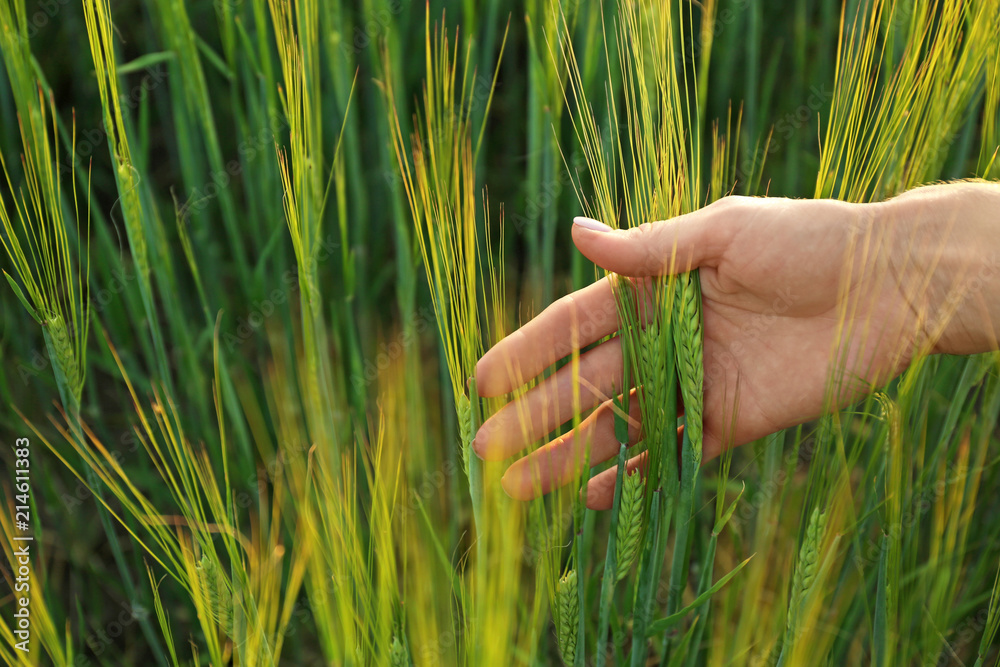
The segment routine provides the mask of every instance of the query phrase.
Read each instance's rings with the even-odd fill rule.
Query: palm
[[[778,200],[782,204],[756,216],[744,216],[732,236],[730,247],[714,266],[701,267],[705,348],[705,399],[706,457],[717,455],[726,441],[739,445],[820,415],[832,380],[838,381],[840,389],[833,402],[840,406],[856,397],[860,391],[895,374],[906,362],[897,356],[899,332],[908,314],[887,257],[872,250],[871,237],[857,234],[837,214],[842,205],[835,202],[806,202]],[[866,238],[870,248],[845,271],[845,257],[856,257]],[[739,407],[734,423],[731,419],[737,386]],[[811,219],[803,220],[801,206],[808,205]]]
[[[893,258],[882,252],[849,205],[836,202],[729,198],[709,208],[726,223],[701,232],[698,241],[688,241],[690,265],[700,267],[705,354],[704,459],[716,456],[724,446],[742,444],[821,414],[831,377],[841,381],[833,402],[843,406],[864,388],[897,372],[905,361],[896,356],[900,332],[910,316],[891,271]],[[594,409],[577,433],[559,437],[512,464],[503,482],[513,496],[528,499],[573,480],[588,446],[593,465],[609,459],[618,451],[611,397],[621,389],[622,359],[619,341],[614,338],[580,355],[579,382],[568,365],[493,416],[476,435],[476,451],[485,458],[503,460],[572,418],[575,392],[579,392],[583,410]],[[616,332],[618,326],[612,285],[606,278],[559,301],[486,354],[476,369],[482,396],[508,393],[571,352]],[[613,271],[638,277],[661,274],[674,247],[682,248],[681,227],[658,223],[622,235],[574,234],[581,251]],[[607,503],[613,472],[590,482],[596,507]],[[640,438],[638,401],[633,401],[631,440]]]

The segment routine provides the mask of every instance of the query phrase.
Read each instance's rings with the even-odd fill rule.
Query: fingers
[[[509,392],[540,374],[544,369],[573,352],[617,331],[618,321],[615,297],[608,277],[554,302],[539,315],[496,345],[479,360],[476,368],[477,388],[480,395],[485,397],[496,396]]]
[[[575,218],[572,232],[574,242],[582,253],[598,265],[612,272],[635,277],[652,276],[685,271],[704,265],[714,266],[729,245],[731,225],[720,224],[720,213],[733,205],[726,199],[700,210],[665,221],[650,222],[631,229],[615,230],[589,218]]]
[[[476,454],[487,461],[504,460],[574,417],[574,370],[570,364],[565,366],[517,399],[507,404],[486,421],[477,433],[473,445]],[[622,376],[622,355],[620,339],[614,338],[581,355],[578,372],[580,411],[587,411],[603,403],[621,390]]]
[[[619,444],[614,433],[614,405],[608,400],[583,421],[577,431],[565,434],[512,464],[502,479],[503,488],[512,498],[525,501],[536,498],[573,481],[581,471],[586,447],[590,447],[590,462],[592,466],[608,460],[618,454]],[[629,443],[638,442],[640,431],[639,423],[640,413],[639,402],[633,391],[629,414]]]

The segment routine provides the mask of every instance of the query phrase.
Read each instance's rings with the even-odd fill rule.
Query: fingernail
[[[612,231],[612,228],[599,221],[585,217],[574,217],[574,225],[578,226],[585,229],[598,232],[607,232]]]
[[[482,452],[482,448],[480,445],[480,438],[478,430],[471,441],[470,446],[473,452],[476,456],[482,460],[484,460],[484,456]]]
[[[518,497],[513,493],[512,488],[513,482],[508,474],[509,470],[505,472],[501,479],[501,487],[504,492],[507,496],[513,500],[518,500]]]

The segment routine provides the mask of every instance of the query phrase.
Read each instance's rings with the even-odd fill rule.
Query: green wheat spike
[[[55,313],[50,313],[46,318],[46,326],[47,340],[51,347],[51,355],[54,359],[55,365],[55,370],[62,373],[67,387],[70,391],[72,396],[78,401],[82,392],[85,371],[76,355],[74,350],[73,339],[64,318]]]
[[[394,635],[392,641],[390,652],[390,663],[391,667],[405,667],[409,665],[409,658],[405,647],[400,640],[399,637]]]
[[[696,272],[690,272],[677,276],[675,283],[676,296],[675,305],[676,324],[672,328],[674,333],[681,389],[686,413],[685,428],[694,451],[696,464],[701,462],[703,426],[703,344],[701,322],[701,306]]]
[[[644,485],[641,476],[637,470],[630,474],[626,473],[624,478],[616,544],[617,551],[616,558],[617,571],[616,576],[616,581],[622,581],[630,570],[638,551],[641,528],[643,496]]]
[[[123,161],[118,164],[117,171],[119,187],[122,192],[121,201],[121,208],[124,214],[126,228],[137,270],[144,280],[149,280],[150,268],[145,230],[142,225],[142,218],[143,214],[134,167],[128,162]]]
[[[648,439],[659,439],[666,424],[662,423],[662,406],[666,396],[666,388],[662,386],[662,381],[666,374],[666,362],[661,339],[662,331],[659,321],[652,321],[639,333],[639,357],[641,365],[639,372],[644,389],[648,396],[643,402],[649,409],[643,415],[644,430]]]
[[[205,591],[207,605],[210,613],[220,628],[230,637],[233,633],[233,596],[224,576],[215,563],[206,553],[199,562],[197,568],[202,578],[201,587]]]
[[[472,429],[472,417],[471,404],[469,399],[465,394],[460,394],[456,401],[456,408],[460,431],[461,445],[461,451],[463,462],[463,468],[468,472],[469,458],[473,436]]]
[[[577,641],[577,630],[579,614],[578,584],[576,570],[571,570],[559,580],[557,591],[558,621],[557,635],[560,653],[566,665],[572,665],[575,661]]]
[[[805,537],[801,546],[793,578],[790,601],[786,624],[786,633],[794,632],[795,624],[804,601],[810,591],[819,567],[819,551],[825,530],[827,515],[814,508],[808,523]]]

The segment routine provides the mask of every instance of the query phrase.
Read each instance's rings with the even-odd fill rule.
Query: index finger
[[[618,330],[618,316],[611,275],[555,301],[540,314],[498,343],[479,360],[476,367],[477,388],[480,395],[485,397],[501,395],[523,385],[557,361],[569,355],[576,349],[584,347]]]

